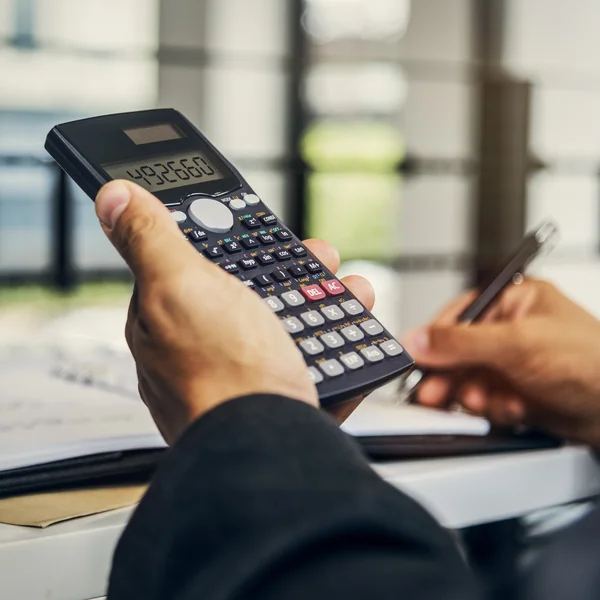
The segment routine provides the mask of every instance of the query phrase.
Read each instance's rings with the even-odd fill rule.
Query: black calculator
[[[264,203],[235,168],[182,114],[172,109],[159,109],[90,118],[58,125],[48,135],[45,147],[61,168],[94,200],[102,185],[114,179],[126,179],[137,183],[158,197],[171,211],[182,232],[198,251],[260,295],[295,341],[305,357],[309,376],[317,387],[322,405],[327,407],[363,394],[404,373],[413,365],[413,360],[387,330],[319,261]]]

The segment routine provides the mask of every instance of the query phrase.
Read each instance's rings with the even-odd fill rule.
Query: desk
[[[374,467],[385,479],[421,502],[447,527],[455,529],[517,517],[537,510],[588,498],[600,494],[600,466],[586,449],[570,447],[565,449],[481,457],[469,457],[382,464]],[[0,598],[8,600],[87,600],[104,595],[113,550],[130,514],[129,509],[61,524],[42,531],[28,528],[0,526]]]

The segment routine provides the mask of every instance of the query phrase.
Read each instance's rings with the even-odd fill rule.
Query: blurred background
[[[106,241],[97,224],[91,202],[56,169],[42,149],[46,133],[55,123],[98,114],[165,106],[181,109],[236,164],[262,197],[299,235],[324,237],[339,246],[346,270],[371,276],[380,295],[376,312],[398,334],[429,319],[443,304],[481,277],[495,260],[513,248],[525,230],[552,216],[563,231],[561,245],[535,269],[600,315],[599,224],[600,106],[600,4],[591,0],[182,0],[0,0],[0,339],[37,341],[70,327],[80,335],[103,335],[121,320],[131,285],[122,262]]]

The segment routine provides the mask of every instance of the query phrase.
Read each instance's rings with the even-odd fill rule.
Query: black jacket
[[[356,445],[324,414],[300,402],[272,396],[258,396],[236,399],[221,406],[197,421],[170,451],[121,540],[116,553],[110,583],[109,600],[225,600],[247,598],[299,600],[342,599],[395,599],[470,600],[478,596],[474,582],[451,538],[419,505],[380,479],[369,466]]]

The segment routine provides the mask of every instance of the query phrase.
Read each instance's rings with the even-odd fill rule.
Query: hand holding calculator
[[[48,134],[46,148],[59,164],[92,199],[102,186],[113,179],[126,179],[137,183],[156,196],[170,209],[182,232],[198,251],[259,294],[271,310],[277,315],[304,355],[309,375],[317,387],[322,405],[328,407],[363,394],[408,370],[413,364],[412,359],[391,335],[342,284],[302,244],[265,205],[235,168],[177,111],[165,109],[100,117],[59,125]]]

